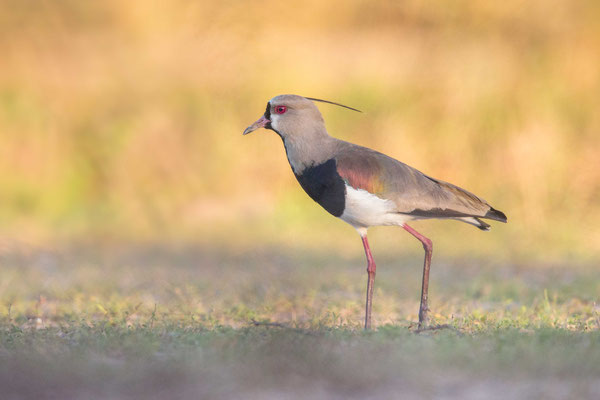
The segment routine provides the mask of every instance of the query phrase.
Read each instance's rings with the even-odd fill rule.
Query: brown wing
[[[492,208],[486,201],[459,187],[446,182],[434,179],[409,166],[383,154],[370,149],[343,142],[335,158],[338,172],[347,184],[357,189],[362,189],[386,199],[394,201],[397,207],[397,212],[427,218],[445,218],[478,217],[495,219],[506,223],[506,217],[500,212]]]

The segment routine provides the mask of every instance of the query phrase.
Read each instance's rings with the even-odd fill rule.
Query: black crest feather
[[[363,112],[359,110],[342,104],[326,100],[319,99],[315,98],[305,97],[306,99],[314,101],[326,103],[342,107],[348,109],[358,112],[362,113]]]

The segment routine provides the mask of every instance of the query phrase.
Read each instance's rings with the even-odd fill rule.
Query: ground
[[[86,244],[44,249],[5,245],[0,258],[0,384],[4,399],[107,399],[285,398],[524,399],[598,398],[600,391],[600,308],[596,302],[600,287],[600,271],[592,266],[562,262],[555,265],[495,264],[488,260],[433,259],[430,293],[432,325],[447,324],[449,328],[416,332],[421,258],[416,254],[407,256],[379,255],[374,302],[374,331],[361,330],[366,276],[363,258],[279,248],[236,250],[212,246],[120,245],[97,247]]]

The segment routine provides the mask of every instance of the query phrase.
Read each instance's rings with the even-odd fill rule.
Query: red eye
[[[287,107],[285,106],[279,106],[275,107],[275,112],[278,114],[283,114],[287,111]]]

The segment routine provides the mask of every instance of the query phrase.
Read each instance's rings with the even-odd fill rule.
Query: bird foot
[[[458,329],[448,324],[443,324],[441,325],[432,325],[423,327],[419,326],[416,330],[413,331],[414,333],[419,334],[425,332],[431,331],[448,330],[453,331],[459,336],[463,336],[464,334]]]

